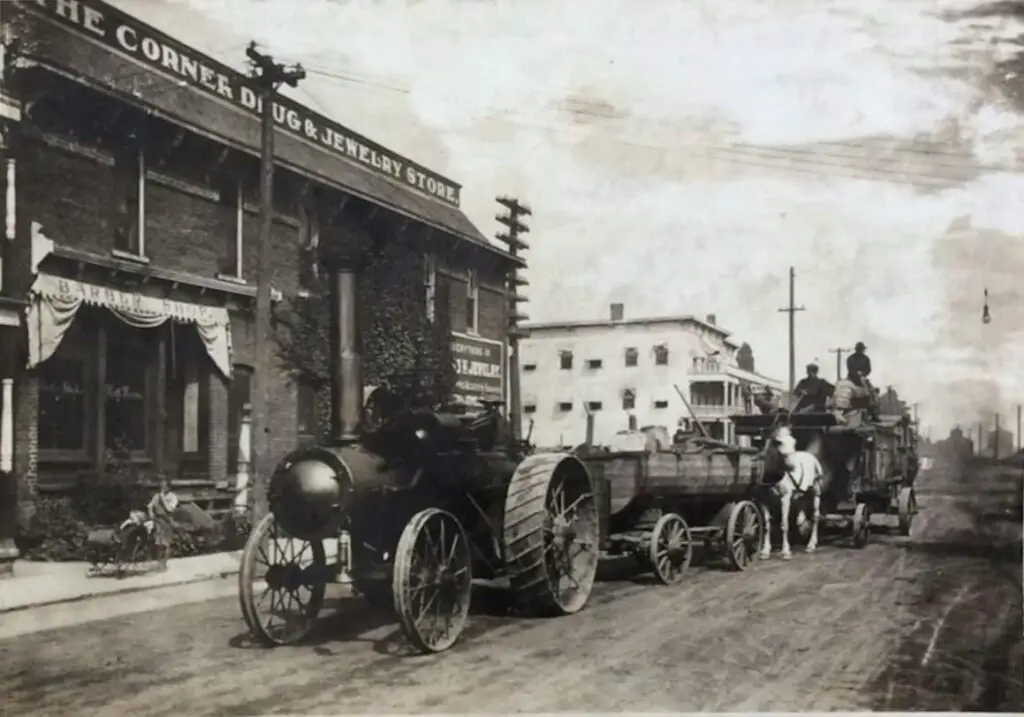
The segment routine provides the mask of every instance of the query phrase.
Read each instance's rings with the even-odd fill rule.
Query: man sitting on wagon
[[[868,378],[872,370],[870,358],[865,353],[866,347],[863,342],[858,341],[855,346],[855,350],[847,359],[847,380],[853,383],[856,388],[854,395],[854,404],[858,407],[868,408],[870,413],[877,413],[877,394],[873,386]]]
[[[849,355],[846,362],[848,374],[848,380],[852,381],[856,386],[870,389],[870,383],[867,378],[871,373],[872,368],[870,358],[865,354],[866,347],[863,342],[858,341],[855,346],[854,352]]]
[[[833,392],[834,388],[829,382],[818,375],[819,368],[817,364],[812,362],[806,366],[807,375],[795,387],[794,392],[798,399],[793,413],[825,412],[827,408],[827,403]]]

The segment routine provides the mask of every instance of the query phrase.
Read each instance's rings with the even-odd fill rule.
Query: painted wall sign
[[[469,335],[452,332],[452,349],[457,371],[456,398],[463,401],[474,403],[481,399],[498,400],[503,399],[503,346],[500,342]]]
[[[146,65],[171,75],[190,86],[220,98],[255,114],[260,113],[262,104],[251,79],[98,0],[31,0],[27,6],[41,8],[48,16],[97,40],[112,49],[126,53]],[[274,102],[273,115],[278,126],[298,137],[456,207],[460,205],[460,186],[448,179],[386,149],[290,99],[280,97]]]

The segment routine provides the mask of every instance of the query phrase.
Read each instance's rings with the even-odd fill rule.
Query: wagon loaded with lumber
[[[642,570],[650,570],[664,585],[681,582],[692,561],[695,547],[702,547],[706,556],[723,558],[734,571],[747,569],[763,541],[764,524],[759,509],[751,499],[759,479],[757,451],[710,439],[703,435],[691,435],[669,447],[656,440],[641,441],[634,448],[603,451],[585,449],[578,452],[597,486],[601,544],[604,556],[634,556]]]

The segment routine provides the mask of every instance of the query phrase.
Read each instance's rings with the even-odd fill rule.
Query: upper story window
[[[434,255],[429,253],[424,255],[424,302],[427,319],[433,323],[436,319],[437,260]]]
[[[603,363],[601,359],[591,359],[587,361],[587,368],[593,370],[602,368]]]
[[[560,354],[560,368],[563,370],[571,370],[573,367],[573,353],[570,351],[562,351]]]
[[[657,365],[667,365],[669,361],[669,350],[666,344],[661,344],[654,347],[655,363]]]
[[[537,406],[534,404],[526,404],[523,409],[525,414],[532,414],[536,412]]]
[[[135,144],[117,153],[115,160],[115,204],[116,222],[114,247],[116,252],[134,258],[145,258],[145,201],[146,169],[145,153],[141,145]]]
[[[467,292],[466,301],[466,325],[468,333],[478,333],[479,320],[479,290],[478,281],[475,270],[469,269],[466,275],[466,288]]]
[[[307,294],[315,290],[320,274],[319,248],[320,244],[320,225],[319,204],[313,194],[306,194],[298,205],[299,233],[298,247],[299,257],[299,283],[301,292]],[[239,221],[241,221],[242,212],[240,204],[239,213]],[[239,248],[241,248],[241,238],[239,229]],[[240,203],[242,198],[240,192],[239,197]]]
[[[603,406],[602,402],[598,401],[592,401],[587,404],[588,411],[592,412],[601,410]]]
[[[654,403],[654,409],[667,409],[669,404],[668,400],[655,400]]]
[[[527,363],[522,366],[524,372],[534,372],[537,368],[537,363]]]
[[[573,402],[559,402],[558,407],[560,412],[570,412],[573,407]]]
[[[241,180],[235,177],[225,178],[219,181],[219,199],[224,211],[231,211],[233,218],[232,225],[233,231],[226,238],[224,259],[219,278],[240,280],[244,280],[244,188]]]
[[[634,347],[630,347],[625,350],[625,366],[630,367],[634,367],[638,365],[638,350]]]

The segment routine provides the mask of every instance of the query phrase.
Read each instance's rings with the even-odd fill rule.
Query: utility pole
[[[1016,444],[1016,448],[1019,453],[1022,447],[1021,433],[1022,419],[1022,408],[1021,404],[1018,404],[1017,409],[1017,421]]]
[[[254,362],[257,366],[253,376],[252,415],[252,435],[253,439],[252,474],[254,478],[252,495],[254,518],[259,521],[267,510],[268,487],[267,462],[269,450],[267,416],[267,373],[271,362],[265,359],[270,320],[270,249],[273,221],[274,142],[275,132],[273,109],[277,90],[283,82],[294,88],[307,75],[300,65],[290,69],[256,50],[256,45],[252,41],[245,52],[253,67],[253,77],[259,90],[261,123],[260,190],[260,232],[259,236],[256,310],[254,332]]]
[[[828,349],[829,352],[836,354],[836,378],[837,384],[842,378],[842,356],[847,353],[852,352],[853,349],[844,347],[836,347]]]
[[[789,314],[789,391],[790,400],[791,402],[796,380],[795,333],[795,313],[799,311],[805,311],[804,307],[795,305],[795,271],[793,267],[789,268],[789,304],[787,307],[778,309],[779,312],[785,312]]]
[[[983,436],[983,427],[982,422],[979,421],[977,425],[978,433],[978,449],[977,453],[979,456],[983,455],[983,443],[984,445]]]
[[[513,441],[522,437],[519,347],[520,340],[529,334],[519,326],[530,318],[519,310],[519,304],[527,302],[527,297],[519,293],[519,287],[528,285],[528,281],[521,275],[519,266],[514,266],[509,275],[507,294],[508,344],[509,348],[508,365],[508,381],[509,403],[507,412]],[[529,232],[529,228],[521,222],[520,218],[532,215],[531,209],[517,199],[501,196],[495,200],[508,210],[508,214],[499,214],[494,218],[508,229],[507,233],[501,232],[496,235],[497,239],[506,243],[509,247],[509,253],[514,257],[519,257],[520,251],[529,250],[529,244],[522,239],[521,235]]]
[[[915,425],[919,425],[919,403],[915,401],[912,405]]]

